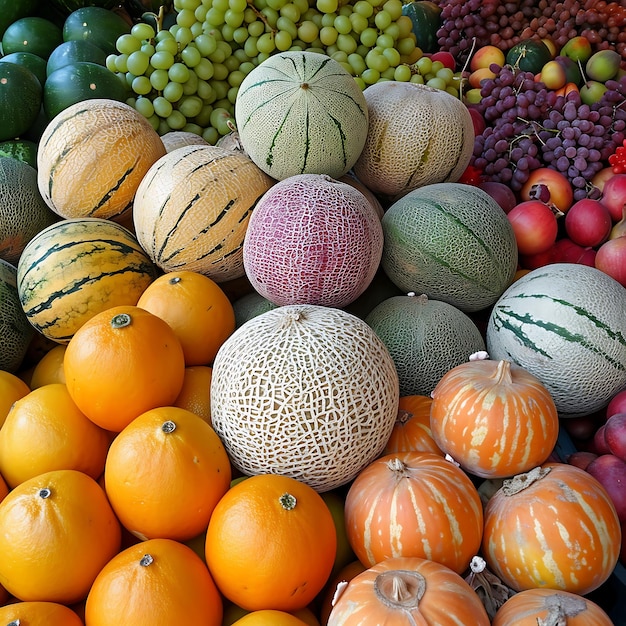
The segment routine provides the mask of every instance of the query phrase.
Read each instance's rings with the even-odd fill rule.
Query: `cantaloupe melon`
[[[421,186],[437,183],[458,181],[469,163],[473,152],[474,130],[472,119],[467,108],[461,100],[444,91],[416,83],[385,81],[368,86],[364,92],[369,112],[369,128],[365,145],[354,166],[355,175],[374,192],[395,199]]]
[[[244,268],[249,281],[259,293],[277,305],[298,304],[316,304],[328,306],[343,307],[354,301],[368,287],[378,268],[383,250],[383,230],[377,211],[365,195],[355,187],[324,174],[299,174],[280,181],[263,195],[251,216],[244,240],[243,255]]]
[[[501,296],[494,305],[489,318],[486,337],[487,349],[491,358],[511,360],[535,375],[550,391],[561,417],[570,417],[590,414],[606,406],[614,394],[626,386],[626,288],[600,270],[581,264],[559,263],[547,265],[529,272],[514,282]]]
[[[365,143],[368,126],[368,110],[363,93],[348,71],[337,61],[324,54],[306,50],[281,52],[271,56],[246,75],[238,90],[235,105],[235,121],[241,142],[248,155],[264,171],[278,181],[293,175],[306,173],[327,174],[337,179],[347,173],[357,160]]]
[[[469,316],[450,304],[430,299],[426,296],[412,293],[404,296],[394,296],[383,301],[371,311],[365,320],[386,345],[394,361],[399,376],[401,396],[418,395],[430,395],[442,376],[454,367],[467,361],[473,353],[485,350],[485,343],[482,334]]]
[[[517,245],[512,227],[505,214],[493,198],[477,187],[459,183],[435,183],[409,192],[389,207],[382,219],[385,241],[381,265],[391,280],[404,292],[424,293],[430,298],[447,302],[467,313],[485,309],[493,304],[513,280],[518,262]]]
[[[250,216],[259,199],[276,182],[261,170],[242,152],[211,145],[187,145],[169,152],[151,167],[138,188],[133,209],[134,226],[139,241],[155,264],[165,271],[186,270],[202,273],[219,283],[240,278],[245,274],[243,264],[243,243]]]
[[[386,347],[370,327],[360,319],[339,309],[315,305],[287,305],[270,310],[251,319],[238,328],[222,345],[214,361],[211,386],[211,413],[213,426],[223,442],[234,466],[244,474],[275,473],[296,478],[323,492],[347,483],[364,467],[381,453],[394,426],[399,403],[399,382],[393,361]]]

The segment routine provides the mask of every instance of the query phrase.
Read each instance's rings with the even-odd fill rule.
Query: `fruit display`
[[[626,626],[626,10],[620,0],[29,0],[0,0],[0,623],[93,626],[197,624],[214,626],[453,625]]]

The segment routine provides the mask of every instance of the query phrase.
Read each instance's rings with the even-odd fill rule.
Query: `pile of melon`
[[[75,333],[97,314],[120,305],[133,306],[160,275],[189,271],[208,277],[230,298],[237,323],[209,362],[211,423],[239,476],[274,473],[298,479],[322,493],[355,490],[365,470],[381,459],[398,484],[409,475],[413,460],[406,450],[388,460],[388,445],[401,422],[403,401],[415,395],[427,400],[422,430],[436,437],[423,463],[445,463],[453,484],[483,485],[483,479],[510,479],[521,472],[501,460],[520,453],[523,472],[560,460],[551,455],[559,422],[602,411],[626,383],[626,288],[596,268],[574,264],[552,264],[518,274],[518,247],[513,227],[496,199],[480,187],[460,182],[472,155],[474,126],[466,105],[447,92],[412,83],[379,83],[361,91],[343,65],[320,53],[291,51],[275,54],[245,76],[236,103],[237,130],[218,146],[175,136],[168,145],[132,106],[104,98],[69,106],[47,125],[39,145],[37,168],[23,168],[24,187],[1,194],[0,203],[19,203],[33,217],[28,225],[0,224],[0,367],[29,381],[40,354],[70,343]],[[429,420],[440,407],[444,379],[454,372],[468,377],[457,398],[475,381],[463,367],[489,355],[489,371],[473,391],[485,425],[465,447],[467,458],[442,458],[454,445]],[[606,550],[606,562],[587,567],[584,586],[565,581],[559,589],[588,595],[607,582],[619,559],[620,521],[610,502],[601,511],[612,534],[597,540]],[[487,481],[465,506],[480,534],[484,531],[480,497],[492,486],[498,495],[487,509],[494,540],[464,548],[457,575],[467,572],[471,555],[482,549],[492,571],[503,558],[497,552],[498,519],[493,512],[504,498],[497,484]],[[535,405],[524,394],[506,395],[510,387],[531,382],[547,409],[536,421],[551,449],[522,450],[508,411],[529,412]],[[497,473],[471,473],[481,442],[493,436],[496,408],[505,405],[496,427],[503,425],[490,460]],[[339,594],[328,624],[353,624],[341,614],[355,588],[348,585],[344,601]],[[498,573],[512,594],[524,585],[503,565]],[[470,623],[489,623],[478,606]],[[446,407],[449,412],[466,407],[460,399]],[[18,166],[0,156],[0,170]],[[373,508],[372,501],[353,495],[354,501]]]

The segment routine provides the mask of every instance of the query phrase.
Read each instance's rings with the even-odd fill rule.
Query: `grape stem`
[[[472,44],[467,57],[463,66],[461,70],[461,76],[462,78],[465,74],[470,63],[471,57],[473,56],[477,43],[477,38],[473,36],[472,40]],[[459,84],[459,99],[463,100],[463,92],[464,80],[461,78]]]

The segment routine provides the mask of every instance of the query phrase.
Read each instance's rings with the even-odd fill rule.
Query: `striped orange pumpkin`
[[[524,369],[506,360],[477,359],[466,362],[448,371],[439,381],[432,393],[431,422],[432,435],[438,446],[470,473],[485,478],[504,478],[527,471],[547,460],[557,441],[559,425],[556,407],[549,392],[539,379]]]
[[[584,470],[565,463],[547,463],[529,472],[504,481],[503,485],[491,498],[486,506],[482,552],[489,567],[503,582],[516,591],[533,588],[549,588],[585,595],[602,585],[611,575],[619,557],[621,538],[620,523],[611,499],[598,481]]]
[[[419,557],[436,561],[459,573],[463,573],[480,547],[483,528],[483,510],[478,492],[468,476],[455,464],[434,453],[410,451],[380,457],[360,472],[349,488],[345,503],[345,524],[349,542],[358,559],[368,567],[391,557]]]

